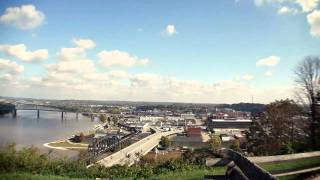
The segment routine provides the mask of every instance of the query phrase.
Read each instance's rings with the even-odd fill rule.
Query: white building
[[[195,119],[195,114],[191,113],[187,113],[185,114],[181,114],[181,118],[182,118],[186,120],[191,119]]]
[[[164,120],[164,117],[156,116],[140,116],[139,120],[142,121],[155,122],[159,121]]]

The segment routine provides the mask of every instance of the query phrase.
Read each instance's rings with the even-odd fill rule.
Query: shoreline
[[[45,147],[51,149],[53,149],[67,151],[67,150],[76,151],[80,149],[86,149],[88,148],[88,144],[80,143],[76,143],[69,141],[70,137],[67,138],[58,140],[50,142],[49,142],[42,144]],[[91,132],[95,132],[97,129],[97,127],[104,126],[100,124],[95,127],[88,129],[90,130],[86,130],[82,133],[89,135]],[[53,144],[55,143],[66,143],[70,144],[71,146],[61,147],[62,146],[53,146],[49,144]],[[76,145],[74,146],[72,146],[72,145]]]
[[[76,151],[80,149],[86,149],[88,148],[88,144],[80,143],[76,143],[70,142],[69,138],[65,139],[63,139],[59,140],[46,143],[43,144],[44,147],[52,149],[67,151],[67,150]],[[69,146],[54,146],[49,144],[53,144],[57,143],[55,144],[60,143],[67,143],[71,145]],[[73,145],[75,146],[72,146]]]

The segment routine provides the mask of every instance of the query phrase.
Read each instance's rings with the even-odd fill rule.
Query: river
[[[36,111],[17,110],[17,117],[14,117],[10,114],[5,115],[0,117],[0,141],[1,145],[12,142],[16,143],[18,148],[32,145],[43,149],[43,144],[49,142],[64,139],[82,131],[86,131],[95,127],[93,126],[99,123],[96,119],[92,121],[90,117],[87,117],[80,114],[79,115],[77,120],[75,113],[67,113],[62,121],[61,116],[61,112],[40,111],[40,117],[38,120]]]

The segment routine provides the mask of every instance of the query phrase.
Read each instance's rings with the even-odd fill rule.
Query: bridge
[[[156,132],[155,133],[150,135],[131,145],[103,159],[96,162],[97,163],[107,167],[110,167],[117,164],[122,165],[126,164],[130,165],[134,164],[134,162],[138,161],[140,157],[146,154],[156,147],[159,143],[162,136],[167,136],[183,132],[183,130],[176,129],[169,131],[164,132],[156,129],[152,129]],[[88,166],[89,168],[92,164]]]
[[[130,144],[131,139],[140,134],[138,130],[130,128],[124,126],[119,123],[118,122],[118,126],[126,129],[126,130],[131,132],[130,134],[126,135],[123,137],[121,139],[116,136],[106,136],[95,139],[93,141],[88,147],[88,159],[87,164],[90,164],[96,161],[97,158],[101,155],[110,151],[114,152],[117,149],[121,149],[129,144]]]
[[[90,116],[92,120],[94,117],[94,115],[107,114],[105,113],[86,112],[73,111],[60,109],[55,107],[51,107],[50,105],[42,104],[21,103],[20,103],[14,103],[15,107],[14,109],[7,109],[7,110],[12,112],[12,116],[15,117],[17,116],[17,111],[36,111],[37,117],[38,118],[40,118],[40,111],[46,111],[61,112],[61,119],[64,119],[64,117],[68,112],[71,113],[76,113],[76,117],[78,120],[78,117],[79,113],[88,115],[89,116]]]

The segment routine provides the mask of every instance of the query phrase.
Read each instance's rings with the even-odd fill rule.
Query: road
[[[159,144],[159,142],[162,136],[166,136],[182,132],[184,130],[174,129],[173,130],[165,132],[159,131],[161,130],[156,130],[156,132],[127,147],[97,162],[98,163],[104,166],[109,167],[118,164],[122,165],[126,164],[131,165],[140,158],[138,157],[146,154]]]

